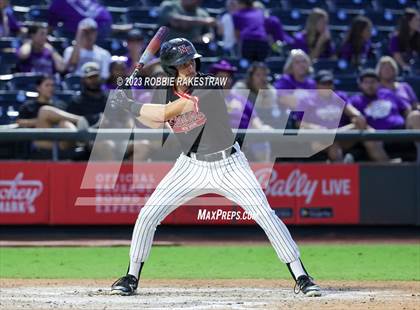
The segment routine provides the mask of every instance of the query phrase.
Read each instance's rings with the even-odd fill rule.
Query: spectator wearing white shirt
[[[228,56],[236,56],[237,54],[235,50],[236,42],[235,30],[233,22],[232,14],[238,10],[238,5],[237,0],[226,0],[226,6],[227,12],[223,14],[219,21],[217,30],[219,35],[222,35],[223,39],[223,48],[225,52]]]
[[[100,77],[105,80],[109,77],[109,65],[111,61],[111,56],[109,52],[95,44],[97,39],[97,29],[98,27],[96,21],[91,18],[86,18],[79,22],[75,42],[73,45],[66,48],[64,52],[64,60],[68,71],[80,75],[81,73],[81,67],[88,62],[94,62],[98,64],[100,68]]]

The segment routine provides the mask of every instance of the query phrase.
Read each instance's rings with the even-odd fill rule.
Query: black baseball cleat
[[[133,276],[129,274],[127,275],[122,277],[113,283],[111,287],[111,294],[126,296],[132,295],[135,294],[136,290],[138,286],[138,280]]]
[[[300,292],[309,297],[318,297],[322,295],[322,293],[320,287],[313,282],[311,277],[310,277],[306,275],[301,275],[296,281],[296,282],[294,290],[295,294],[298,294]]]

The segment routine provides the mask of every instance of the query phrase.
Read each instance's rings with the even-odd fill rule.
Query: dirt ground
[[[318,281],[324,290],[324,296],[317,298],[310,298],[294,294],[291,281],[279,280],[143,280],[136,295],[127,297],[110,295],[110,286],[112,280],[89,281],[83,280],[34,280],[0,279],[0,309],[7,309],[155,309],[353,309],[420,309],[420,282],[406,282],[394,281],[386,282]]]

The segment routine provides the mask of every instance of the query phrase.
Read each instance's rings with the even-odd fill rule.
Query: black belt
[[[231,155],[237,152],[237,151],[233,146],[230,147],[224,150],[208,154],[203,154],[190,152],[185,155],[189,157],[197,160],[211,162],[222,160],[227,158]]]

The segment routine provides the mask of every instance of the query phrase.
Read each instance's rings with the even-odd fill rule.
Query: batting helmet
[[[160,52],[160,56],[161,64],[165,72],[170,76],[176,76],[177,72],[175,66],[181,65],[192,59],[195,59],[196,65],[198,71],[200,66],[200,62],[199,58],[203,55],[198,54],[193,44],[188,40],[184,38],[175,38],[164,43],[161,48]]]

